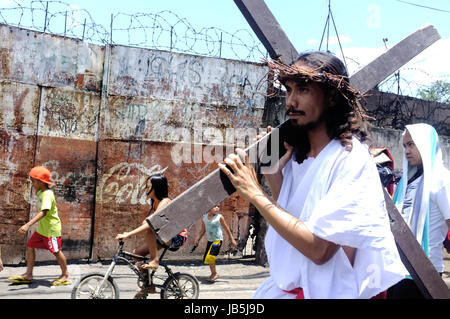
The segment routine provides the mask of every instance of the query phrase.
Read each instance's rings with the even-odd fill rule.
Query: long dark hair
[[[328,100],[334,101],[333,107],[328,107],[324,110],[323,119],[326,124],[327,132],[328,136],[332,139],[337,138],[348,151],[352,151],[352,137],[354,136],[362,142],[368,141],[368,133],[364,125],[364,119],[365,113],[360,104],[362,102],[357,91],[349,85],[348,74],[345,66],[340,59],[328,52],[316,51],[301,54],[294,64],[301,62],[315,69],[324,80],[317,83],[322,87],[324,93]],[[307,131],[301,128],[293,127],[291,128],[295,141],[291,145],[295,146],[295,160],[300,163],[306,158],[306,154],[310,151],[310,145],[307,136]],[[336,87],[336,81],[331,79],[334,76],[339,76],[342,83]],[[293,76],[281,77],[280,80],[283,83]],[[304,77],[299,80],[304,82]],[[292,78],[296,79],[296,75]]]
[[[153,190],[155,191],[155,195],[158,200],[161,200],[168,197],[168,182],[166,177],[162,174],[155,174],[150,176],[147,180],[147,182],[149,178],[152,184],[152,188],[148,193],[148,194]]]

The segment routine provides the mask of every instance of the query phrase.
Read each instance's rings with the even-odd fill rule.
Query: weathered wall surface
[[[376,91],[370,91],[366,99],[368,110],[371,116],[375,118],[372,124],[377,127],[386,127],[398,130],[404,130],[405,125],[412,123],[427,123],[433,125],[440,136],[450,136],[450,108],[449,104],[427,101],[411,97]]]
[[[36,199],[28,179],[28,172],[35,165],[46,165],[53,171],[52,178],[57,184],[55,188],[65,236],[65,247],[70,258],[86,257],[90,252],[91,225],[95,185],[96,139],[97,116],[99,107],[102,70],[103,48],[76,41],[1,25],[0,30],[0,109],[2,144],[1,178],[2,200],[0,204],[0,242],[5,262],[17,262],[24,257],[25,236],[17,234],[17,229],[35,215]],[[38,253],[38,259],[45,259],[50,256]]]
[[[47,166],[52,172],[58,209],[63,225],[63,249],[68,258],[110,258],[116,248],[115,235],[138,226],[148,214],[149,203],[144,194],[145,179],[153,173],[163,171],[168,178],[171,198],[175,197],[217,167],[214,161],[221,160],[226,152],[222,144],[234,145],[241,136],[230,135],[231,129],[253,128],[261,124],[264,106],[264,78],[267,70],[262,65],[121,46],[98,46],[71,39],[0,25],[0,171],[0,189],[0,241],[4,263],[14,263],[23,259],[27,237],[17,233],[17,229],[36,214],[36,197],[27,176],[30,169],[37,164]],[[220,205],[236,239],[244,246],[249,227],[248,204],[233,195]],[[184,251],[188,253],[201,227],[198,221],[189,228],[189,238]],[[143,241],[138,236],[127,243],[129,250]],[[38,260],[54,259],[49,253],[39,252]],[[179,141],[186,142],[189,147],[179,148]]]

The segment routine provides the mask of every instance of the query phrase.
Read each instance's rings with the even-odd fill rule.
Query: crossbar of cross
[[[182,193],[169,204],[151,216],[147,220],[150,226],[161,241],[167,242],[174,236],[200,218],[203,214],[235,192],[234,187],[228,179],[220,170],[216,169]],[[423,251],[396,208],[389,196],[385,191],[386,204],[391,222],[391,228],[404,264],[423,293],[427,298],[450,299],[450,291],[445,284]],[[404,39],[396,45],[350,77],[351,84],[363,94],[383,80],[440,38],[438,33],[433,26],[428,25],[421,28]],[[252,28],[269,53],[272,58],[278,58],[288,64],[295,60],[298,54],[293,46],[263,0],[234,0]],[[276,140],[275,135],[280,134],[280,129],[276,129],[249,147],[246,151],[252,154],[257,154],[258,158],[257,162],[268,162],[264,156],[271,140]]]

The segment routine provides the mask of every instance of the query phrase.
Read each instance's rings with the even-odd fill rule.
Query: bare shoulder
[[[157,210],[158,210],[167,205],[171,202],[171,199],[167,198],[165,198],[161,200],[158,206]]]

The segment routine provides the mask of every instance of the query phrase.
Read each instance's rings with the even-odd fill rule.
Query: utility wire
[[[331,0],[328,0],[328,14],[322,36],[319,47],[319,51],[321,49],[323,41],[325,35],[325,31],[327,34],[327,38],[326,51],[329,52],[329,46],[330,34],[329,36],[330,28],[330,17],[333,24],[335,32],[338,42],[345,66],[348,69],[345,57],[341,43],[339,38],[339,34],[337,30],[336,24],[333,17],[331,9]]]
[[[411,5],[428,9],[442,12],[449,13],[450,13],[450,11],[436,8],[431,7],[417,4],[410,2],[402,0],[397,0],[395,1]]]

